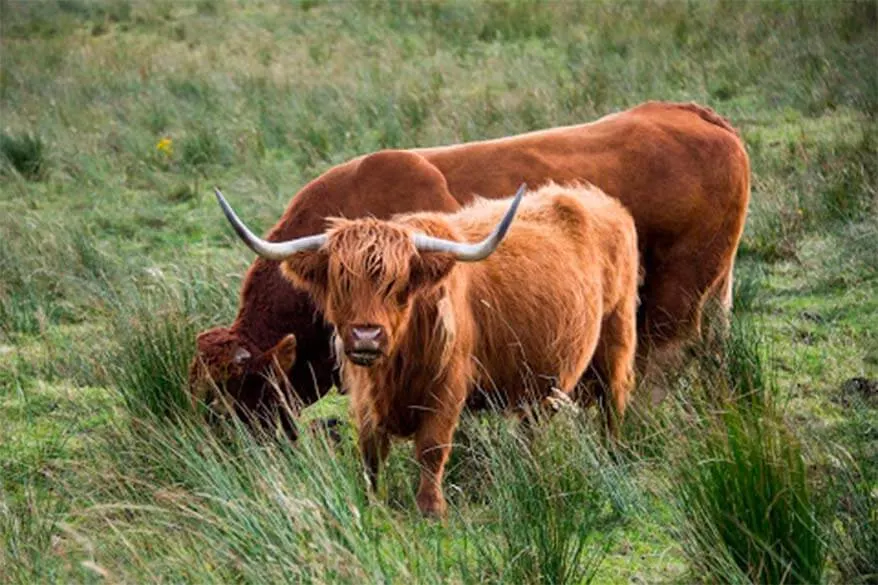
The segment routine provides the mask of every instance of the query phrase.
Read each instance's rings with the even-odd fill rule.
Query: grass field
[[[251,0],[0,0],[0,582],[229,582],[780,583],[878,583],[878,66],[878,2],[540,2]],[[623,447],[608,453],[594,418],[561,415],[526,442],[511,422],[496,418],[468,418],[458,434],[445,489],[452,509],[446,524],[422,521],[415,512],[411,447],[394,448],[380,493],[368,496],[349,432],[339,446],[310,435],[294,446],[259,443],[233,425],[211,431],[177,405],[197,330],[231,321],[250,253],[236,241],[211,197],[211,185],[221,184],[251,225],[267,230],[302,185],[334,164],[380,148],[438,145],[587,121],[649,99],[694,100],[713,107],[740,129],[754,165],[751,209],[738,260],[734,324],[721,361],[697,354],[661,406],[639,404],[623,428]],[[306,418],[346,412],[344,398],[333,395],[304,413]]]

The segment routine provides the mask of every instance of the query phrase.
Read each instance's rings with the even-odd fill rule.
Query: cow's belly
[[[560,364],[550,363],[537,364],[530,362],[519,361],[506,371],[483,372],[477,375],[473,382],[468,398],[467,406],[474,409],[500,409],[515,408],[538,402],[550,394],[551,390],[559,386],[559,378],[562,374]],[[507,361],[514,361],[514,354],[510,354]]]

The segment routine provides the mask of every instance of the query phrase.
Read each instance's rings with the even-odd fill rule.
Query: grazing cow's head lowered
[[[525,190],[522,184],[504,217],[483,241],[471,244],[454,241],[451,229],[440,221],[419,227],[436,235],[427,235],[412,225],[368,218],[355,220],[333,219],[326,233],[280,243],[268,242],[257,237],[240,221],[217,189],[216,195],[224,213],[240,237],[253,251],[265,258],[282,261],[285,274],[298,286],[308,291],[328,320],[335,325],[340,344],[347,358],[354,364],[368,367],[393,354],[409,323],[413,299],[420,293],[432,290],[448,275],[457,261],[470,262],[484,259],[497,248],[509,228]]]
[[[210,402],[218,398],[214,393],[214,386],[220,386],[232,398],[236,400],[257,397],[261,398],[267,381],[282,385],[287,384],[286,373],[295,362],[297,341],[295,335],[289,334],[268,351],[260,352],[255,345],[231,333],[227,328],[217,327],[201,333],[197,339],[197,354],[190,365],[189,374],[189,386],[193,399]]]

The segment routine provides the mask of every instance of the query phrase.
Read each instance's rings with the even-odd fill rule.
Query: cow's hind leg
[[[636,300],[632,295],[631,299],[626,299],[603,320],[600,338],[592,360],[592,372],[596,380],[594,384],[597,388],[600,406],[605,417],[607,433],[616,440],[619,434],[619,425],[624,415],[634,384],[634,365],[637,339]]]
[[[734,272],[734,263],[732,263],[724,274],[720,278],[715,285],[710,294],[715,300],[723,315],[727,317],[731,312],[733,308]]]
[[[642,302],[640,314],[638,353],[638,371],[650,389],[651,401],[656,404],[666,395],[669,384],[668,374],[678,371],[685,362],[684,349],[693,342],[701,340],[702,317],[705,301],[718,286],[729,286],[728,281],[723,282],[723,276],[729,272],[732,251],[718,245],[698,253],[693,251],[691,246],[680,246],[675,250],[663,255],[661,262],[653,262],[648,268],[645,286],[641,293]]]
[[[717,353],[721,351],[724,341],[727,337],[730,329],[733,303],[733,269],[731,265],[728,270],[722,275],[707,294],[704,308],[703,337],[705,348],[712,353]]]

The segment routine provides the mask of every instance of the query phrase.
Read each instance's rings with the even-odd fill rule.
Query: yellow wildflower
[[[171,139],[167,137],[160,140],[156,145],[156,149],[160,152],[167,156],[171,156],[173,153],[173,143]]]

